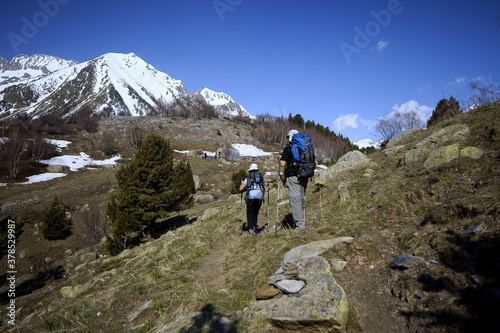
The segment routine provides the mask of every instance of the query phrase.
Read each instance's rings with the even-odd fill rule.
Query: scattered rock
[[[466,233],[474,234],[478,234],[479,233],[483,230],[485,226],[484,222],[478,222],[466,229]]]
[[[334,272],[340,272],[344,269],[347,264],[347,262],[340,259],[333,259],[329,262],[331,266],[331,267]]]
[[[415,297],[419,299],[422,299],[428,296],[428,294],[427,293],[423,291],[418,291],[420,292],[415,293]]]
[[[85,263],[91,262],[92,261],[96,259],[97,259],[97,253],[95,252],[91,252],[83,254],[82,254],[79,259],[80,259],[80,262]]]
[[[83,292],[85,288],[81,286],[64,286],[66,287],[62,287],[60,291],[63,297],[66,298],[72,298],[77,296]]]
[[[136,310],[132,313],[127,316],[128,323],[129,322],[131,322],[136,318],[146,309],[152,304],[152,301],[150,300],[141,306]]]
[[[204,221],[212,217],[217,215],[220,211],[221,209],[217,207],[213,207],[215,208],[210,208],[204,211],[204,212],[202,215],[201,220]]]
[[[196,195],[195,201],[196,203],[201,204],[211,203],[211,202],[215,201],[215,199],[212,195],[208,194],[201,194],[197,196]]]
[[[403,255],[399,255],[392,261],[391,266],[394,268],[403,269],[407,269],[421,265],[425,263],[425,261],[422,257]]]
[[[193,179],[195,187],[195,191],[198,191],[201,187],[202,184],[201,181],[200,177],[196,175],[193,175]]]

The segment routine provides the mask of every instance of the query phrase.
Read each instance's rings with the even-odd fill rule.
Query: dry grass
[[[178,214],[185,225],[143,245],[140,250],[148,250],[148,254],[103,262],[105,257],[86,271],[66,271],[66,278],[53,281],[45,287],[18,299],[26,314],[36,314],[24,328],[41,327],[49,321],[77,331],[105,331],[110,332],[131,331],[144,323],[158,328],[182,315],[199,310],[210,304],[220,314],[231,315],[240,322],[239,331],[267,330],[265,322],[243,322],[242,311],[254,297],[254,293],[279,267],[284,254],[295,246],[335,236],[353,236],[366,239],[372,234],[394,234],[403,252],[421,251],[452,258],[458,254],[445,252],[447,248],[460,251],[455,239],[449,238],[452,232],[458,233],[475,221],[484,218],[487,227],[495,230],[500,211],[498,156],[499,117],[497,109],[484,111],[480,118],[472,113],[459,116],[453,122],[469,122],[474,134],[466,145],[475,145],[488,151],[480,161],[460,160],[430,171],[422,170],[415,166],[397,167],[397,157],[388,157],[379,151],[369,157],[378,165],[372,177],[366,177],[363,170],[352,172],[335,181],[328,188],[316,188],[310,183],[307,194],[307,234],[300,234],[284,229],[274,230],[277,213],[277,183],[273,183],[269,206],[270,231],[253,237],[241,232],[240,215],[245,221],[245,203],[242,207],[239,195],[230,196],[231,174],[254,161],[247,159],[227,165],[216,160],[188,157],[194,173],[200,176],[203,184],[200,193],[220,193],[216,202],[195,206]],[[113,169],[102,168],[97,171],[83,171],[72,173],[65,178],[23,187],[18,185],[0,189],[1,203],[31,201],[9,211],[21,217],[28,206],[36,211],[43,207],[56,194],[74,213],[86,203],[105,204],[116,187]],[[123,157],[132,157],[134,152],[122,131],[133,121],[147,130],[158,130],[171,140],[172,147],[181,150],[207,149],[212,150],[228,141],[255,144],[246,125],[206,120],[195,121],[192,132],[184,121],[163,120],[144,125],[145,119],[129,119],[123,118],[102,125],[101,132],[114,131]],[[73,247],[74,239],[53,242],[37,239],[33,223],[27,223],[18,248],[26,247],[26,264],[37,258],[43,260],[50,250],[62,259],[65,249]],[[205,260],[215,251],[221,254],[219,260],[223,268],[225,292],[210,289],[198,280],[195,271],[207,268]],[[94,286],[76,299],[61,299],[59,289],[66,284],[83,284],[91,280]],[[99,133],[83,134],[70,146],[75,153],[89,142],[98,142]],[[290,212],[285,188],[280,184],[279,224]],[[123,317],[148,301],[153,302],[131,325]],[[337,196],[337,185],[349,182],[350,200],[341,203]],[[205,221],[198,219],[206,208],[220,207],[219,215]],[[268,222],[268,204],[266,200],[260,211],[259,227]],[[271,172],[275,161],[270,157],[255,160]],[[205,143],[197,137],[201,127],[214,133]],[[455,197],[461,198],[444,210],[437,209],[442,202]],[[331,251],[330,256],[343,257],[348,250],[341,248]],[[359,318],[351,319],[351,327],[359,327]],[[185,132],[188,139],[183,142],[176,137]],[[427,213],[431,221],[425,226],[421,225]],[[223,138],[215,133],[217,129],[224,133]],[[28,246],[32,242],[40,252]],[[409,143],[416,144],[423,136]]]

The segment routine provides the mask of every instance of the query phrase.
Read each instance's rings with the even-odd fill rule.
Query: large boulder
[[[453,144],[448,146],[437,148],[432,150],[423,165],[427,169],[429,169],[449,162],[459,157],[460,150],[458,144]]]
[[[386,146],[386,150],[400,146],[406,141],[410,139],[415,133],[422,131],[423,130],[419,128],[416,128],[401,132],[397,134],[392,138],[389,141]]]
[[[346,326],[348,311],[348,304],[345,292],[332,276],[330,266],[324,257],[305,257],[296,262],[300,278],[306,282],[306,287],[296,294],[290,296],[285,294],[280,297],[266,300],[253,300],[244,311],[244,317],[248,319],[261,318],[268,321],[274,326],[286,331],[315,332],[342,332]]]
[[[327,169],[316,173],[313,179],[315,184],[318,185],[329,186],[335,178],[344,176],[346,172],[360,168],[372,167],[376,167],[376,164],[373,162],[365,155],[361,152],[356,150],[357,151],[351,151],[340,157],[336,164],[332,166]]]

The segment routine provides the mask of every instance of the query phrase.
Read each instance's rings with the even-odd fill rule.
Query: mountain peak
[[[78,111],[84,106],[89,107],[96,113],[109,116],[125,113],[135,116],[147,115],[159,99],[170,103],[174,99],[192,96],[203,99],[209,104],[215,107],[221,116],[252,116],[228,94],[203,87],[188,95],[184,82],[173,78],[155,68],[133,53],[107,53],[98,57],[79,64],[56,57],[43,55],[18,55],[12,61],[0,60],[0,118],[9,117],[21,112],[26,112],[34,116],[39,115],[54,109],[66,110],[66,116]]]

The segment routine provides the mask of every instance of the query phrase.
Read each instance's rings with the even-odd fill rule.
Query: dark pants
[[[253,229],[257,227],[258,214],[262,203],[262,200],[258,199],[246,199],[247,211],[247,223],[248,229]]]

